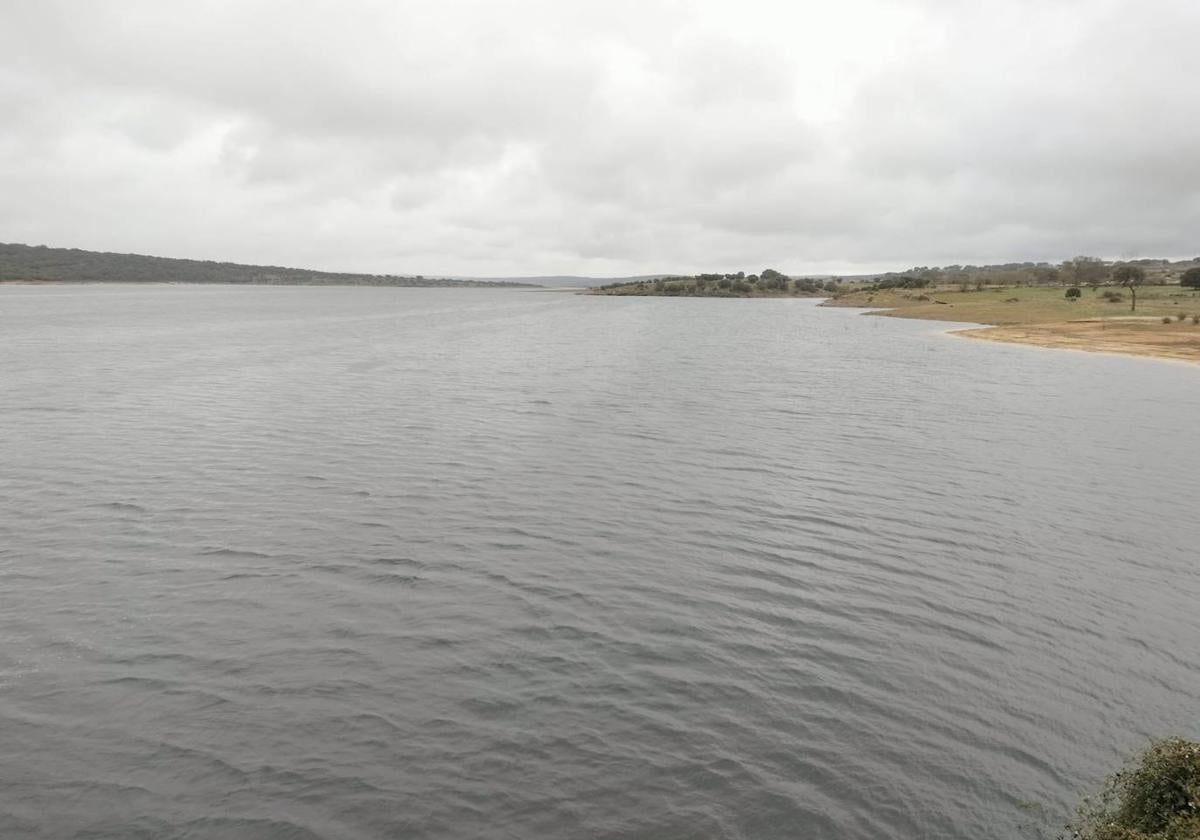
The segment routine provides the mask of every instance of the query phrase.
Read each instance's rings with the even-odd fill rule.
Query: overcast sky
[[[0,241],[371,272],[478,275],[623,274],[776,268],[792,273],[1069,257],[1194,256],[1200,245],[1200,0],[693,0],[497,0],[200,2],[3,0],[0,4]]]

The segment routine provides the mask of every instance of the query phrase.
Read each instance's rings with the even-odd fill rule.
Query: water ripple
[[[1052,354],[946,340],[927,324],[877,320],[796,301],[631,300],[488,291],[210,288],[0,290],[0,414],[11,421],[0,441],[0,729],[0,836],[19,838],[747,838],[1017,837],[1031,800],[1056,819],[1122,755],[1156,734],[1191,734],[1200,678],[1195,557],[1200,470],[1180,449],[1200,406],[1194,371],[1132,359]]]

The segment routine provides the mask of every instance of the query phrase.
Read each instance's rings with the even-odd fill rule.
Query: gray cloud
[[[133,0],[110,4],[14,0],[0,11],[0,240],[357,270],[471,274],[596,273],[754,268],[851,271],[912,264],[1066,257],[1076,253],[1193,255],[1200,214],[1200,119],[1199,7],[1189,0],[928,0],[816,2],[439,2],[288,3],[251,0],[180,5]]]

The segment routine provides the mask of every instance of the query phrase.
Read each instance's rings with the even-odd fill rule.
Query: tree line
[[[1120,261],[1107,261],[1099,257],[1082,255],[1054,264],[1046,262],[1021,262],[987,265],[916,266],[906,270],[873,276],[870,281],[875,288],[923,288],[911,283],[927,279],[927,286],[958,285],[963,288],[993,286],[1051,286],[1058,285],[1097,288],[1103,285],[1123,282],[1116,273],[1137,269],[1145,284],[1165,284],[1178,282],[1185,286],[1199,282],[1200,257],[1173,262],[1166,259],[1136,259]]]
[[[835,293],[842,288],[842,280],[804,277],[793,278],[775,269],[768,268],[758,273],[703,273],[690,276],[665,276],[653,279],[612,283],[592,289],[596,293],[614,295],[683,296],[696,297],[749,297],[816,296]]]

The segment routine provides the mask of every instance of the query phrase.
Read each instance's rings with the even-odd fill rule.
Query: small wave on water
[[[1021,348],[943,341],[924,325],[884,319],[863,330],[857,315],[790,301],[632,300],[487,291],[239,289],[234,303],[210,288],[184,308],[151,289],[88,299],[93,327],[61,342],[47,313],[67,293],[14,295],[2,311],[5,406],[37,406],[37,421],[0,438],[0,634],[0,838],[746,838],[1017,837],[1036,802],[1054,831],[1084,789],[1150,736],[1189,731],[1200,679],[1196,568],[1198,471],[1178,450],[1200,406],[1193,370],[1129,359],[1024,352]]]
[[[117,512],[140,514],[144,514],[148,512],[147,508],[135,503],[114,501],[90,505],[90,507]]]

